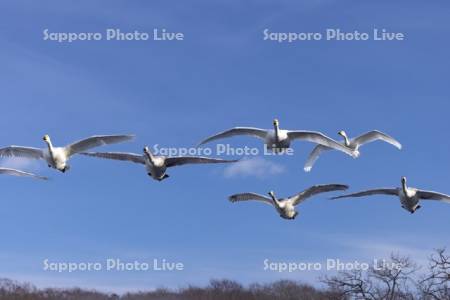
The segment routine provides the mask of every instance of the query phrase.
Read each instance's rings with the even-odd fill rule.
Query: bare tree
[[[368,274],[366,274],[361,270],[353,270],[349,271],[341,271],[338,275],[331,277],[325,277],[322,281],[328,285],[331,290],[336,291],[340,295],[340,299],[344,299],[349,298],[356,299],[373,300],[377,299],[376,296],[372,280],[369,278]]]
[[[422,298],[426,300],[430,299],[441,300],[450,300],[450,256],[445,253],[445,249],[437,249],[435,254],[432,255],[429,259],[429,273],[425,275],[419,283],[419,288],[422,294]]]
[[[361,269],[356,269],[349,271],[343,271],[332,277],[326,277],[322,281],[326,283],[330,289],[340,292],[342,298],[349,297],[352,299],[371,300],[410,300],[414,299],[414,294],[410,291],[410,287],[414,285],[413,276],[418,270],[417,266],[407,257],[391,254],[390,260],[379,262],[365,271]]]

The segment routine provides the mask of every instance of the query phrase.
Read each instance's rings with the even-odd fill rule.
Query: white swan
[[[331,198],[334,199],[338,199],[350,197],[360,197],[374,195],[393,195],[399,197],[402,208],[412,213],[421,207],[419,203],[420,200],[436,200],[445,202],[450,203],[450,196],[445,194],[408,187],[406,183],[406,177],[401,177],[401,188],[384,188],[369,190],[351,194],[343,195],[336,197]]]
[[[290,197],[281,199],[277,199],[273,191],[268,192],[270,198],[265,196],[254,193],[246,193],[236,194],[229,197],[230,202],[256,200],[268,204],[274,207],[281,217],[285,219],[294,219],[299,213],[295,210],[295,206],[299,204],[308,198],[314,195],[321,193],[334,191],[339,190],[344,190],[348,189],[348,185],[332,184],[328,184],[326,185],[319,185],[313,186],[309,188],[302,192]]]
[[[10,175],[15,176],[20,176],[31,177],[37,179],[44,180],[48,180],[48,178],[44,176],[41,176],[31,173],[15,169],[9,168],[0,167],[0,174]]]
[[[196,156],[191,156],[169,157],[153,155],[148,147],[144,147],[144,153],[143,155],[131,153],[113,152],[109,152],[103,153],[99,152],[81,153],[79,154],[95,157],[117,160],[128,161],[141,164],[144,164],[148,175],[154,179],[160,181],[169,177],[166,173],[167,169],[171,167],[188,164],[200,164],[223,163],[237,162],[239,160],[227,160],[204,157]]]
[[[394,146],[400,150],[402,149],[402,145],[396,140],[390,136],[384,133],[377,130],[370,131],[355,138],[349,139],[345,131],[341,130],[338,134],[342,136],[344,140],[343,144],[352,150],[354,154],[353,157],[356,158],[360,156],[359,147],[363,145],[374,141],[379,140],[386,142]],[[322,152],[334,149],[323,145],[317,145],[310,154],[304,167],[305,173],[310,171]]]
[[[56,169],[62,172],[67,171],[70,167],[68,163],[69,158],[73,155],[89,149],[103,145],[118,143],[133,139],[135,135],[110,135],[94,136],[84,139],[63,147],[54,147],[48,135],[44,135],[43,139],[47,145],[47,149],[42,149],[29,147],[15,146],[11,146],[0,149],[0,157],[24,157],[34,159],[41,159],[46,161],[49,167]]]
[[[281,130],[279,127],[279,121],[275,118],[273,122],[274,129],[270,130],[247,127],[236,127],[209,137],[198,144],[200,146],[211,141],[238,135],[249,135],[258,138],[263,139],[268,149],[278,152],[284,149],[290,148],[291,141],[297,139],[304,140],[329,147],[343,152],[352,156],[353,152],[347,147],[330,138],[319,132],[309,131],[303,131]]]

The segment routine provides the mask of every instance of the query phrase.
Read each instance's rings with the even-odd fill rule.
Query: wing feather
[[[297,205],[299,204],[308,198],[318,194],[328,192],[340,190],[346,190],[350,187],[349,186],[340,184],[328,184],[324,185],[316,185],[309,188],[299,193],[294,196],[287,198],[290,199],[288,200],[293,202],[293,205]]]
[[[248,135],[256,137],[261,139],[265,139],[267,135],[267,130],[257,128],[249,127],[237,127],[230,129],[207,138],[198,144],[198,146],[205,144],[214,140],[240,135]]]
[[[290,139],[297,139],[306,140],[318,144],[334,149],[341,151],[351,156],[354,156],[353,150],[325,135],[319,132],[309,131],[289,131],[287,134]]]
[[[305,172],[309,172],[311,171],[313,166],[317,160],[320,156],[322,152],[331,150],[331,148],[321,145],[317,145],[312,151],[309,156],[305,164],[304,169]]]
[[[384,133],[377,130],[373,130],[366,133],[354,139],[354,142],[358,145],[363,145],[374,141],[379,140],[386,142],[394,146],[399,149],[402,149],[402,146],[397,140],[390,136]]]
[[[0,174],[3,174],[17,176],[31,177],[36,179],[47,180],[48,180],[48,178],[44,176],[41,176],[31,173],[15,169],[7,168],[2,168],[4,167],[0,168]]]
[[[69,156],[100,146],[105,145],[119,143],[131,140],[134,138],[134,135],[99,135],[97,136],[93,136],[76,142],[69,145],[65,147],[68,156]]]
[[[126,161],[130,161],[135,163],[144,164],[145,164],[145,160],[143,156],[138,154],[131,153],[115,152],[82,152],[78,154],[88,156],[101,158],[108,159]]]
[[[206,164],[225,163],[231,163],[239,161],[237,160],[227,160],[214,158],[202,157],[169,157],[165,159],[166,165],[167,167],[171,167],[176,166],[188,164]]]
[[[390,188],[382,188],[380,189],[374,189],[360,192],[356,193],[348,194],[330,198],[333,199],[337,199],[353,197],[359,197],[375,195],[393,195],[398,196],[399,194],[399,189],[397,188],[394,189]]]
[[[450,203],[450,196],[442,193],[432,191],[418,190],[417,189],[417,194],[421,199],[426,200],[436,200],[445,202]]]
[[[11,146],[0,149],[0,157],[22,157],[36,159],[44,159],[44,151],[41,149],[29,147],[16,146],[12,145],[14,146]]]
[[[254,193],[243,193],[239,194],[236,194],[229,197],[229,201],[233,202],[248,201],[259,201],[269,205],[273,206],[272,199],[262,195]]]

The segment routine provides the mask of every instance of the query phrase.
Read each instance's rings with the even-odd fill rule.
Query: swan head
[[[46,142],[50,142],[50,138],[48,134],[47,134],[43,136],[43,140]]]
[[[273,191],[269,191],[268,194],[272,199],[276,199],[275,193]]]
[[[343,130],[342,130],[338,132],[338,135],[342,136],[344,138],[345,144],[348,147],[350,147],[350,141],[348,137],[346,132]],[[356,157],[358,156],[355,152],[354,157],[356,156]]]
[[[339,135],[345,138],[346,136],[347,138],[347,135],[345,131],[343,130],[342,130],[338,132],[338,136]]]
[[[153,164],[154,162],[154,157],[150,150],[148,146],[145,146],[143,149],[144,155],[150,162],[151,163]]]
[[[401,176],[401,181],[402,185],[406,185],[407,181],[406,177],[404,175],[402,178]]]
[[[280,126],[279,125],[279,123],[278,119],[275,118],[273,121],[273,125],[276,127]]]

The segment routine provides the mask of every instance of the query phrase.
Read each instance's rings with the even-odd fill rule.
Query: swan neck
[[[406,182],[407,181],[402,181],[402,188],[404,193],[406,194],[408,189]]]
[[[350,146],[350,142],[348,136],[345,134],[343,134],[345,144],[348,148]]]
[[[279,203],[277,199],[274,195],[271,195],[272,200],[275,206],[278,207],[279,207]]]
[[[279,127],[278,123],[276,124],[274,124],[274,131],[276,140],[279,141]]]
[[[152,154],[150,150],[147,150],[144,152],[146,157],[147,157],[149,161],[153,166],[154,162],[154,155]]]
[[[50,140],[46,140],[46,142],[48,149],[50,153],[53,153],[53,150],[54,148],[51,141]]]

